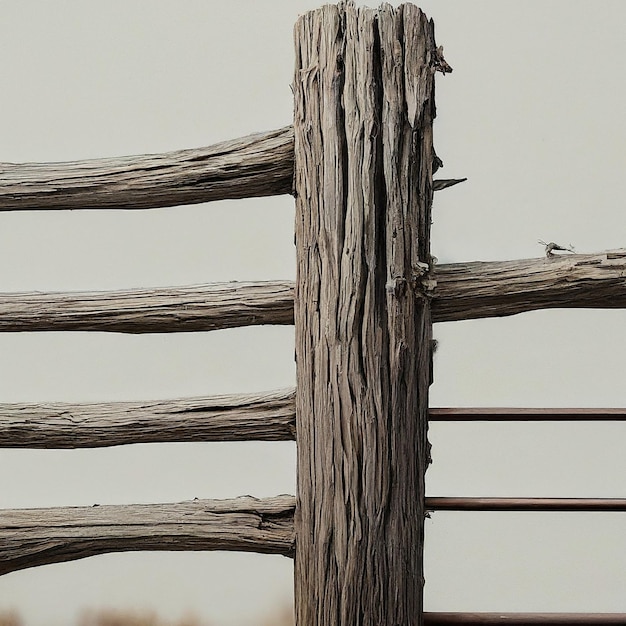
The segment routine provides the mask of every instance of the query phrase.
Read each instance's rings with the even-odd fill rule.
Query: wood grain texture
[[[296,25],[295,119],[295,173],[297,272],[295,306],[297,383],[296,402],[298,461],[295,576],[296,623],[310,625],[410,626],[422,623],[423,476],[428,460],[426,421],[431,328],[430,315],[429,237],[432,188],[435,47],[431,22],[412,4],[395,9],[385,4],[378,10],[355,8],[351,2],[327,6],[302,16]]]
[[[0,448],[53,448],[57,449],[90,448],[142,443],[229,441],[246,441],[250,440],[279,441],[295,439],[295,420],[294,389],[261,394],[234,395],[145,402],[88,403],[77,404],[61,403],[0,403]]]
[[[491,626],[495,625],[512,626],[585,626],[617,625],[624,626],[626,622],[626,613],[498,613],[494,612],[488,613],[473,613],[427,612],[424,616],[425,626]]]
[[[0,293],[0,332],[49,331],[88,331],[134,333],[157,333],[205,331],[264,324],[293,324],[293,283],[288,281],[250,283],[235,282],[183,287],[102,292],[35,293]]]
[[[202,331],[262,324],[294,324],[293,305],[295,283],[287,280],[250,283],[223,283],[184,287],[101,292],[35,293],[0,293],[0,332],[80,330],[85,331],[147,333]],[[432,267],[429,273],[432,321],[437,322],[507,316],[534,310],[559,308],[626,309],[626,249],[591,254],[496,262],[481,262],[446,264]]]
[[[437,285],[432,305],[434,320],[438,322],[506,316],[534,310],[560,308],[594,308],[607,309],[626,308],[626,250],[621,249],[592,254],[577,254],[557,256],[550,258],[518,260],[499,262],[480,262],[449,264],[436,268],[435,275]]]
[[[174,504],[115,505],[61,508],[3,510],[0,516],[0,575],[26,568],[67,561],[113,552],[150,550],[154,551],[233,550],[291,556],[293,549],[293,514],[295,501],[292,495],[261,499],[246,496],[228,500],[197,500]]]
[[[158,401],[72,404],[68,403],[0,403],[0,448],[89,448],[142,443],[233,441],[276,441],[295,440],[295,388],[258,394],[219,396]],[[547,409],[525,408],[428,408],[429,421],[626,421],[626,408],[555,408]]]
[[[293,148],[293,128],[288,127],[215,144],[207,148],[189,149],[160,154],[58,163],[38,163],[22,164],[0,163],[0,210],[85,209],[146,209],[229,199],[285,194],[292,192]]]

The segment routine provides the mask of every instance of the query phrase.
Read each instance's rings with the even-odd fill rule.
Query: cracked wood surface
[[[626,308],[626,250],[620,249],[593,254],[566,254],[549,258],[491,262],[478,262],[447,264],[436,269],[435,274],[437,285],[432,305],[434,321],[450,321],[505,316],[536,310],[558,308],[596,308],[605,309]]]
[[[0,210],[87,209],[145,209],[206,202],[218,200],[288,194],[292,192],[293,158],[293,128],[287,127],[220,143],[204,148],[181,150],[167,153],[58,163],[32,163],[22,164],[0,163]]]
[[[89,331],[135,333],[156,333],[206,331],[253,325],[274,324],[293,324],[293,283],[288,281],[250,283],[234,282],[182,287],[101,292],[31,293],[0,293],[0,331],[9,332],[36,331]]]
[[[247,283],[224,283],[172,288],[139,289],[122,291],[49,293],[0,293],[0,332],[43,331],[96,331],[134,333],[156,333],[202,331],[266,324],[290,325],[294,323],[294,283],[289,280]],[[550,259],[543,258],[506,261],[444,264],[431,268],[430,280],[436,282],[432,291],[431,310],[432,322],[439,322],[506,316],[540,309],[563,308],[613,309],[626,308],[626,249],[598,253],[556,256]]]
[[[357,8],[350,2],[327,6],[302,16],[296,24],[295,112],[294,116],[297,274],[295,308],[297,384],[296,405],[298,460],[295,573],[296,623],[317,626],[356,624],[364,626],[418,625],[422,623],[423,478],[427,462],[426,420],[431,336],[428,271],[430,262],[429,235],[433,160],[432,132],[434,71],[439,61],[430,21],[415,7],[407,4],[396,9],[386,4],[377,10]]]
[[[260,394],[234,395],[145,402],[86,403],[0,403],[0,448],[53,448],[60,449],[91,448],[140,443],[228,441],[246,441],[250,440],[279,441],[295,439],[295,424],[294,389]]]
[[[198,500],[172,504],[111,505],[83,507],[3,510],[0,516],[0,575],[26,568],[74,560],[90,556],[114,552],[150,550],[154,551],[231,550],[291,556],[293,549],[293,514],[295,503],[293,496],[286,496],[258,499],[248,496],[226,500]]]

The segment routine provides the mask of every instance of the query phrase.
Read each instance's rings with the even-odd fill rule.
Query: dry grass
[[[0,626],[24,626],[23,622],[16,612],[10,611],[11,612],[0,613]]]
[[[192,615],[173,622],[161,619],[155,612],[132,612],[107,609],[108,610],[88,611],[83,612],[77,621],[75,626],[210,626],[210,622],[202,621]],[[291,607],[286,607],[259,621],[259,626],[294,626],[293,613]],[[0,626],[27,626],[15,611],[0,613]]]
[[[186,617],[174,622],[161,619],[155,613],[150,611],[144,612],[132,612],[106,609],[97,611],[87,611],[82,614],[77,622],[77,626],[209,626],[208,622],[202,622],[198,619],[192,616]]]

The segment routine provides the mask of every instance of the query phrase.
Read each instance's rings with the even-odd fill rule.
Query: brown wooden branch
[[[626,622],[626,613],[494,613],[461,613],[439,612],[425,612],[424,617],[424,626],[534,626],[600,626],[617,625],[624,626]]]
[[[251,283],[218,283],[200,286],[85,293],[18,293],[0,294],[0,332],[43,331],[98,331],[132,333],[157,333],[203,331],[264,324],[293,324],[293,283],[286,281]]]
[[[293,518],[295,499],[291,496],[258,499],[248,496],[229,500],[198,500],[174,504],[113,505],[85,507],[3,510],[0,516],[0,575],[30,567],[74,560],[90,556],[114,552],[155,550],[170,551],[228,550],[276,554],[291,556],[293,549]]]
[[[500,262],[480,262],[449,264],[436,267],[434,274],[437,284],[432,305],[433,320],[439,322],[505,316],[534,310],[558,308],[592,308],[609,309],[626,308],[626,250],[622,249],[595,254],[555,256],[551,258],[531,259]]]
[[[295,439],[295,419],[294,390],[290,389],[263,394],[234,395],[145,402],[91,403],[87,404],[47,403],[0,404],[0,448],[91,448],[140,443],[169,442],[239,441],[250,440],[278,441]]]
[[[58,163],[32,163],[22,164],[0,163],[0,210],[81,209],[146,209],[219,200],[285,194],[291,193],[293,173],[293,127],[289,127],[251,135],[204,148],[190,149],[158,154]]]
[[[290,281],[222,283],[188,287],[81,293],[0,293],[0,332],[41,331],[101,331],[135,333],[155,333],[201,331],[265,324],[293,324],[294,283]],[[594,254],[498,262],[474,262],[435,266],[430,275],[436,282],[432,304],[432,319],[436,322],[505,316],[533,310],[553,308],[576,308],[609,309],[626,308],[626,249]]]

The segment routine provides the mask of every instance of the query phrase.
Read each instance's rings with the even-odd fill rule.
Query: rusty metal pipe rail
[[[584,512],[596,512],[600,511],[609,512],[626,511],[626,498],[529,498],[487,497],[427,497],[425,500],[426,508],[430,511],[526,511],[551,512],[567,512],[571,511]]]
[[[442,407],[429,409],[429,421],[533,421],[626,421],[626,408],[513,408],[481,407],[459,408]]]
[[[494,612],[486,613],[461,613],[439,612],[425,612],[424,617],[424,626],[490,626],[496,624],[506,626],[530,626],[534,625],[549,626],[575,626],[626,625],[626,613],[498,613]]]

